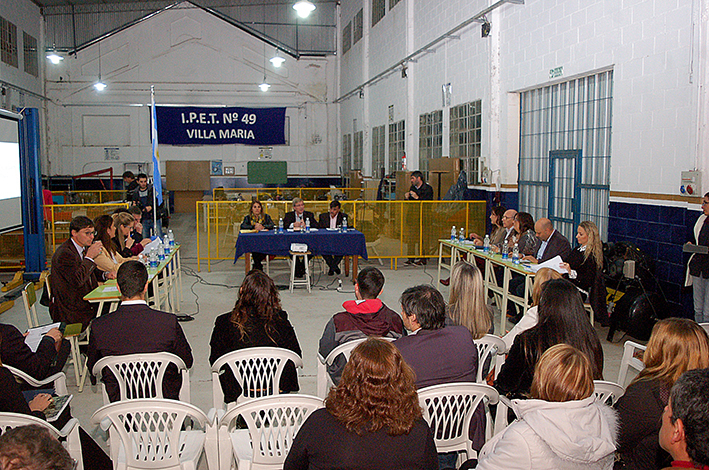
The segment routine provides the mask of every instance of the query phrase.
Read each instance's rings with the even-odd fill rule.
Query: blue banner
[[[263,146],[280,145],[285,144],[285,108],[206,107],[156,106],[157,118],[157,128],[160,144],[175,145],[210,145],[239,144]]]

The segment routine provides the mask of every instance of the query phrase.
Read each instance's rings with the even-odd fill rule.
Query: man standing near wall
[[[411,184],[409,191],[404,194],[405,199],[411,201],[416,201],[433,200],[433,189],[429,184],[424,181],[422,172],[417,170],[417,171],[412,172],[410,180]],[[413,258],[409,258],[405,265],[409,266],[414,265],[421,266],[426,264],[426,258],[421,258],[417,259]],[[415,248],[418,244],[414,241],[414,246]]]
[[[157,210],[154,206],[155,201],[153,193],[153,186],[148,184],[147,174],[141,173],[137,177],[137,187],[133,192],[131,198],[134,204],[138,206],[142,212],[141,221],[143,228],[143,237],[149,237],[152,235],[161,236],[162,232],[162,224],[160,211],[158,212],[157,219],[157,227],[155,227],[154,210]],[[150,231],[154,231],[153,235]]]

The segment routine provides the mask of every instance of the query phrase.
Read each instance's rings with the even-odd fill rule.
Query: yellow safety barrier
[[[69,190],[65,191],[52,191],[52,197],[56,196],[63,197],[63,204],[103,204],[111,202],[120,202],[124,201],[126,192],[123,190],[88,190],[84,191],[80,190]]]
[[[466,227],[466,233],[475,232],[481,234],[485,233],[486,205],[485,201],[341,201],[342,211],[348,214],[348,224],[364,233],[367,244],[369,258],[380,259],[390,257],[392,268],[395,268],[395,260],[402,258],[437,258],[439,238],[450,237],[451,226]],[[211,271],[211,262],[218,260],[233,260],[235,242],[241,224],[250,207],[250,201],[197,201],[196,206],[198,251],[197,256],[199,271],[203,260],[207,262],[207,268]],[[262,201],[264,211],[271,216],[275,224],[288,211],[292,210],[291,203],[286,201]],[[314,213],[316,217],[329,209],[329,201],[306,201],[306,210]]]
[[[48,256],[51,257],[57,246],[69,238],[69,224],[74,217],[81,216],[86,216],[93,220],[100,215],[111,214],[117,209],[130,207],[128,203],[109,203],[105,204],[67,204],[44,206],[45,220],[45,237]]]
[[[334,195],[342,195],[346,199],[352,200],[361,198],[364,194],[364,188],[282,188],[213,188],[213,201],[249,201],[255,198],[261,201],[284,201],[291,202],[295,197],[299,197],[304,200],[309,201],[317,201],[332,200]]]
[[[44,206],[45,251],[49,260],[59,244],[63,243],[69,236],[69,225],[73,217],[84,215],[92,219],[104,214],[112,214],[117,208],[129,208],[128,203],[117,203],[113,204],[59,204]],[[24,252],[23,231],[20,229],[0,235],[0,268],[23,268]]]

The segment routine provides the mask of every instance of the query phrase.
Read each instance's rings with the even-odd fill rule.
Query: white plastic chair
[[[606,404],[612,406],[617,402],[619,398],[623,396],[625,392],[625,388],[615,383],[608,381],[594,380],[594,393],[596,400]]]
[[[9,365],[3,364],[3,367],[7,368],[16,378],[19,378],[32,387],[37,388],[46,388],[50,385],[53,387],[57,395],[68,395],[68,391],[66,383],[66,376],[63,372],[59,372],[47,377],[47,378],[40,380],[36,379],[23,371]]]
[[[28,328],[33,328],[39,326],[39,322],[36,307],[37,298],[35,288],[33,282],[28,282],[22,290],[22,297],[25,311],[28,323]]]
[[[639,359],[635,357],[636,352],[642,351],[646,351],[646,346],[630,341],[626,341],[624,345],[624,350],[620,365],[619,373],[617,383],[621,386],[625,386],[628,370],[630,368],[632,368],[638,372],[642,371],[645,367],[644,363]]]
[[[365,337],[349,341],[338,346],[331,351],[325,359],[318,353],[317,373],[316,377],[317,389],[317,396],[321,398],[325,398],[331,386],[334,385],[327,370],[328,366],[332,365],[337,357],[342,354],[345,358],[348,361],[353,349],[361,343],[368,339]]]
[[[220,470],[229,470],[234,462],[239,470],[264,470],[269,469],[278,470],[282,468],[296,434],[309,415],[315,410],[323,407],[323,400],[317,397],[293,394],[258,398],[239,404],[226,413],[219,421],[218,427],[219,439]],[[238,416],[242,416],[249,429],[234,429]]]
[[[499,400],[499,394],[494,388],[487,385],[476,383],[451,383],[422,388],[418,392],[420,405],[423,410],[423,416],[433,431],[434,439],[438,453],[457,452],[465,452],[465,459],[477,458],[477,452],[472,449],[472,442],[469,438],[470,425],[473,414],[481,402],[487,405],[497,404]],[[485,405],[486,427],[486,441],[493,436],[493,424],[489,409]]]
[[[709,323],[699,323],[699,327],[700,325],[709,335]]]
[[[179,397],[180,401],[190,403],[190,389],[189,372],[183,360],[179,357],[170,353],[163,352],[159,353],[132,354],[117,356],[109,356],[101,359],[94,365],[93,373],[99,381],[106,367],[116,379],[120,390],[120,401],[144,398],[163,398],[163,383],[165,373],[169,365],[174,364],[182,377],[182,383]],[[104,405],[110,402],[104,384],[101,383]]]
[[[212,366],[212,382],[214,407],[219,410],[224,408],[224,396],[219,377],[220,370],[227,364],[241,388],[243,393],[238,397],[237,404],[249,399],[280,394],[279,385],[281,376],[287,362],[292,361],[296,368],[303,368],[303,361],[299,355],[288,349],[271,347],[255,347],[229,352],[218,359]]]
[[[11,428],[28,425],[38,425],[49,430],[50,434],[57,439],[65,439],[64,446],[70,455],[77,463],[76,469],[81,470],[84,468],[79,433],[79,421],[75,418],[71,418],[60,431],[49,423],[34,416],[22,414],[5,412],[0,412],[0,434]]]
[[[198,408],[193,405],[173,400],[155,399],[130,400],[105,405],[94,413],[91,419],[93,424],[98,425],[105,431],[110,430],[119,435],[120,445],[116,452],[112,449],[114,468],[120,470],[144,469],[159,470],[196,470],[202,451],[206,451],[209,470],[217,470],[218,453],[215,439],[207,439],[207,434],[216,432],[211,420]],[[195,430],[190,426],[196,424],[200,425],[203,430]]]
[[[486,334],[485,336],[474,341],[478,351],[478,365],[476,379],[477,383],[487,384],[486,377],[490,370],[494,370],[494,377],[497,377],[505,361],[505,355],[508,353],[506,343],[499,337],[494,335]],[[484,366],[489,359],[490,363],[488,369]]]

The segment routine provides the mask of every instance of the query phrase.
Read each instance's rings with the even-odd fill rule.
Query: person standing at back
[[[412,172],[410,179],[411,183],[409,191],[404,194],[405,199],[411,201],[418,201],[433,200],[434,196],[432,187],[424,181],[423,173],[419,170]],[[405,265],[409,266],[414,265],[420,266],[426,264],[426,258],[409,258]],[[413,221],[408,222],[413,224]]]

